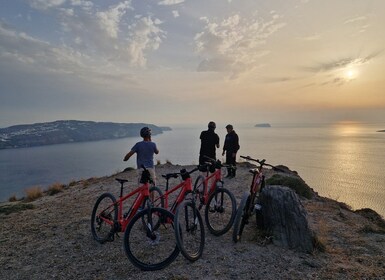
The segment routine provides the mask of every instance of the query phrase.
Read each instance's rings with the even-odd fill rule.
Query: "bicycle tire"
[[[216,189],[210,196],[208,199],[208,202],[205,209],[205,219],[208,230],[214,235],[218,236],[222,235],[228,231],[232,227],[236,212],[236,201],[234,195],[230,191],[225,188],[221,187]]]
[[[94,206],[91,217],[91,230],[93,238],[97,241],[102,244],[108,241],[112,241],[118,217],[118,208],[116,202],[116,198],[110,193],[103,193],[97,200]],[[110,220],[110,224],[105,222],[103,219],[99,219],[101,215],[105,219]]]
[[[193,262],[199,259],[202,255],[204,249],[205,241],[205,232],[204,227],[203,220],[199,211],[193,201],[185,200],[178,207],[176,211],[174,220],[176,241],[179,249],[184,257],[190,261]]]
[[[196,200],[199,204],[198,208],[201,209],[204,204],[204,195],[206,192],[207,187],[206,185],[204,176],[200,175],[196,178],[193,190],[195,194],[195,202]]]
[[[248,216],[248,211],[246,205],[247,205],[247,201],[250,200],[250,194],[246,192],[243,195],[239,205],[237,209],[236,215],[234,221],[233,230],[233,234],[232,238],[235,243],[239,241],[240,241],[244,226],[245,226],[245,221],[247,214]]]
[[[174,223],[174,215],[166,209],[160,208],[148,208],[148,209],[138,212],[132,219],[127,226],[124,236],[124,247],[127,258],[131,261],[131,263],[142,270],[151,271],[163,269],[174,261],[180,252],[175,240]],[[160,223],[159,227],[155,229],[151,221],[153,215],[159,217]],[[146,220],[149,221],[145,228],[143,226],[142,217]]]
[[[157,186],[153,186],[149,188],[150,195],[151,196],[149,196],[152,203],[152,207],[157,207],[164,208],[164,198],[163,193],[159,187]],[[153,199],[151,199],[152,197],[152,193],[154,194]]]
[[[143,202],[141,211],[147,208],[149,202],[151,203],[151,207],[157,207],[164,208],[164,199],[162,191],[157,187],[156,186],[152,186],[149,190],[150,194],[149,198],[144,200]],[[147,224],[143,216],[142,218],[143,226],[144,226]],[[155,228],[159,227],[160,223],[159,221],[155,223]],[[151,199],[151,193],[154,193],[154,195],[153,199]],[[154,217],[152,218],[156,218],[158,217]]]

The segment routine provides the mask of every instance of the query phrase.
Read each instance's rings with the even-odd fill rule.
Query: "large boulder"
[[[269,234],[273,236],[273,243],[285,248],[298,250],[298,251],[310,253],[314,251],[314,234],[309,226],[307,218],[307,213],[296,193],[291,188],[275,185],[265,187],[260,196],[261,212],[263,219],[264,228],[267,232]]]

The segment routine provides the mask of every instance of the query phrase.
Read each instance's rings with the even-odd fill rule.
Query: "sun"
[[[352,80],[356,78],[357,76],[357,71],[355,69],[349,68],[348,70],[347,68],[344,72],[344,75],[345,79],[350,80]]]

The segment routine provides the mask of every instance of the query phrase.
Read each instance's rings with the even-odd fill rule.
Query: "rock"
[[[265,230],[273,235],[273,243],[284,248],[293,249],[303,252],[310,253],[314,251],[314,247],[313,242],[314,238],[314,234],[309,226],[307,218],[307,213],[296,193],[291,189],[287,187],[277,186],[267,186],[262,192],[260,198],[261,209],[263,220]]]

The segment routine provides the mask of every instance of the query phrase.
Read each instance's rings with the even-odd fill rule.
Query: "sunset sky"
[[[1,0],[0,6],[0,128],[17,124],[51,121],[65,119],[123,122],[145,122],[162,125],[206,123],[210,120],[224,123],[370,121],[385,122],[385,1],[379,0],[144,0],[119,1],[51,0]]]

